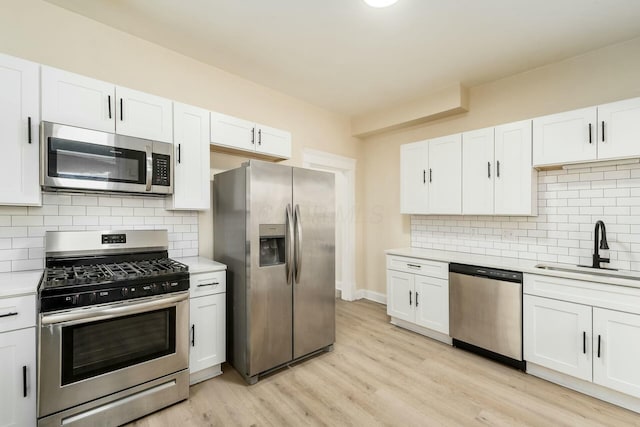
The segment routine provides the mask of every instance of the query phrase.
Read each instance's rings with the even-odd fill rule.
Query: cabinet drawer
[[[190,297],[195,297],[220,293],[226,292],[226,271],[215,271],[217,272],[198,273],[190,275]]]
[[[28,295],[19,297],[3,298],[0,299],[0,332],[20,329],[35,326],[36,322],[36,306],[35,295]]]
[[[387,268],[393,270],[443,279],[448,279],[448,263],[421,259],[417,258],[413,258],[393,256],[389,256],[387,259]]]

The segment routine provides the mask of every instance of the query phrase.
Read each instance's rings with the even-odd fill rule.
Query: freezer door
[[[292,167],[262,162],[251,161],[248,170],[248,208],[247,216],[249,247],[247,254],[247,288],[248,376],[253,376],[292,360],[292,284],[287,283],[287,265],[276,261],[281,258],[287,259],[278,252],[282,250],[273,238],[278,230],[286,230],[287,218],[287,205],[291,205],[292,191]],[[288,250],[290,239],[286,238],[284,250]],[[261,249],[263,253],[261,267]]]
[[[329,173],[297,168],[293,168],[294,241],[293,328],[294,337],[293,344],[293,357],[297,358],[333,344],[335,340],[335,204],[334,175]]]

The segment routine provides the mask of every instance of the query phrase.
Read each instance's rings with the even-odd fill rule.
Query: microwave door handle
[[[152,146],[147,144],[146,149],[146,191],[151,191],[152,183],[153,162],[152,155]]]

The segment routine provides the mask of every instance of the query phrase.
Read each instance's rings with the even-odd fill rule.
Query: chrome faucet
[[[607,258],[601,258],[599,254],[599,249],[608,250],[609,248],[607,243],[606,234],[606,230],[604,222],[602,220],[598,220],[595,225],[594,236],[594,246],[593,261],[592,268],[602,268],[600,265],[601,262],[609,263],[611,259]],[[601,235],[602,233],[600,244],[598,244],[599,236],[599,231],[601,228]]]

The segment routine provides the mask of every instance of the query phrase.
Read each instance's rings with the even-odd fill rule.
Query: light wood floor
[[[131,426],[141,427],[174,426],[298,426],[306,425],[353,426],[455,426],[478,425],[505,426],[640,426],[640,415],[600,401],[402,329],[389,324],[384,305],[362,300],[354,302],[337,301],[337,338],[334,352],[326,353],[276,373],[248,387],[230,365],[224,365],[224,375],[192,387],[190,399],[135,422]]]

